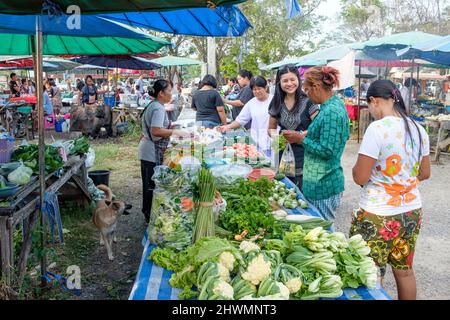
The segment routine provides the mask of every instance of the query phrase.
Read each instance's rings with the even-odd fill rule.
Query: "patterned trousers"
[[[320,200],[310,200],[308,199],[310,203],[314,205],[317,208],[321,215],[323,219],[334,222],[337,209],[340,206],[343,193],[340,193],[329,198]],[[334,226],[332,226],[330,231],[334,231]]]

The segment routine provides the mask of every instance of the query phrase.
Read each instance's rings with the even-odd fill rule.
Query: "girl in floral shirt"
[[[354,213],[350,234],[361,234],[371,249],[371,256],[380,268],[382,279],[385,275],[387,263],[391,265],[397,285],[399,300],[416,300],[416,282],[412,267],[415,248],[422,220],[422,203],[420,193],[418,188],[419,182],[429,178],[430,174],[429,145],[429,138],[424,128],[415,122],[409,117],[400,92],[392,82],[387,80],[377,80],[369,88],[367,92],[367,100],[371,115],[376,119],[368,128],[365,134],[361,145],[357,162],[353,169],[353,177],[355,182],[362,186],[359,207]]]

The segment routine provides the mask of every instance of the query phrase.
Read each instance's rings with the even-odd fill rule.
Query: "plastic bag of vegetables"
[[[26,166],[22,164],[19,167],[8,175],[8,179],[9,181],[18,185],[24,185],[30,182],[31,177],[33,173],[33,170]]]
[[[193,211],[194,205],[191,195],[181,196],[177,196],[162,190],[154,190],[152,209],[148,229],[149,238],[151,242],[163,248],[170,248],[179,251],[184,249],[192,243],[192,235],[194,227],[194,215]]]
[[[287,144],[285,149],[283,152],[282,158],[281,158],[278,172],[290,177],[295,177],[296,168],[295,167],[295,158],[293,150],[290,144]]]

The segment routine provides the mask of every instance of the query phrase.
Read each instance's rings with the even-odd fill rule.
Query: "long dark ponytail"
[[[279,69],[276,76],[275,87],[275,92],[272,100],[269,106],[269,113],[272,117],[276,117],[279,115],[286,96],[286,93],[282,90],[281,85],[281,78],[284,74],[291,73],[295,74],[298,77],[299,85],[295,93],[295,103],[293,111],[297,111],[297,108],[300,108],[301,103],[300,103],[302,99],[306,99],[307,95],[302,91],[301,86],[302,84],[300,75],[297,67],[292,65],[288,65]]]
[[[412,150],[414,150],[414,140],[412,136],[411,129],[409,121],[411,121],[415,127],[418,133],[419,139],[419,154],[418,161],[420,161],[422,154],[422,135],[419,126],[410,116],[407,110],[403,99],[400,92],[396,86],[392,81],[386,80],[375,80],[370,86],[367,92],[367,101],[371,97],[378,97],[386,99],[392,98],[394,101],[394,108],[397,113],[403,118],[405,125],[405,129],[408,137],[410,138]],[[405,148],[408,146],[405,140]]]

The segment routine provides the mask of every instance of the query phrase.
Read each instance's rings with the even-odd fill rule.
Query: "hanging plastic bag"
[[[279,168],[278,172],[284,174],[287,176],[291,177],[295,177],[296,168],[295,167],[295,158],[293,150],[290,144],[286,144],[286,147],[284,151],[280,162]]]
[[[95,162],[95,151],[94,149],[90,147],[86,157],[85,164],[86,167],[89,168],[93,167]]]

